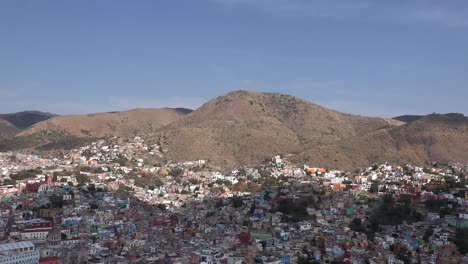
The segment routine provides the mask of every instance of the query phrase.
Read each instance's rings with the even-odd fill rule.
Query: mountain
[[[211,100],[207,102],[195,111],[181,108],[169,109],[137,109],[124,112],[101,113],[85,115],[56,116],[36,124],[23,131],[12,139],[0,141],[0,150],[31,148],[42,150],[73,148],[106,136],[130,137],[135,135],[146,134],[148,142],[161,145],[167,159],[174,161],[205,159],[222,168],[233,168],[239,165],[257,165],[277,154],[292,154],[291,161],[297,164],[343,169],[352,169],[369,165],[376,162],[389,162],[395,164],[413,163],[421,165],[435,161],[468,161],[468,119],[462,114],[434,114],[421,117],[413,121],[407,118],[401,120],[359,116],[335,111],[290,95],[275,93],[261,93],[245,91],[235,91]],[[8,137],[18,132],[18,128],[11,123],[0,119],[0,137]]]
[[[0,140],[9,138],[14,137],[19,130],[19,129],[14,126],[14,125],[7,121],[2,119],[0,119]]]
[[[7,121],[13,125],[17,128],[21,130],[29,127],[39,122],[46,120],[55,116],[57,116],[56,115],[48,113],[36,111],[25,111],[21,112],[5,114],[0,114],[0,119],[3,120]]]
[[[17,134],[22,130],[33,125],[37,123],[48,119],[54,116],[54,115],[47,113],[36,111],[26,111],[22,112],[13,113],[5,114],[0,114],[0,140],[4,140],[13,138]]]
[[[20,133],[18,136],[25,136],[44,131],[50,132],[50,131],[66,133],[78,137],[94,137],[115,136],[128,137],[140,134],[145,134],[154,132],[160,128],[181,118],[187,114],[191,110],[178,108],[179,109],[162,108],[164,109],[137,109],[121,112],[116,112],[100,113],[84,115],[71,115],[57,116],[42,122],[37,123],[28,129]]]
[[[420,164],[425,164],[436,161],[441,161],[445,162],[449,161],[466,163],[468,160],[468,118],[461,114],[431,114],[417,120],[398,127],[393,127],[374,131],[361,136],[344,139],[332,145],[325,145],[313,150],[307,150],[296,157],[296,162],[309,161],[313,164],[323,164],[325,166],[352,169],[352,168],[365,166],[377,162],[388,162],[396,164],[403,164],[407,163]]]
[[[221,166],[235,166],[241,164],[257,164],[277,153],[300,153],[309,148],[316,148],[317,146],[334,144],[344,139],[364,135],[373,131],[401,125],[399,121],[345,114],[329,109],[293,96],[274,93],[260,93],[244,91],[236,91],[209,101],[202,106],[185,117],[171,124],[154,134],[154,140],[161,144],[167,150],[166,154],[168,159],[179,161],[199,159],[208,159]]]
[[[116,112],[100,113],[84,115],[72,115],[56,116],[36,124],[20,132],[13,137],[0,138],[0,151],[27,149],[41,150],[72,149],[83,145],[88,144],[97,139],[109,136],[131,137],[136,135],[152,133],[158,130],[162,127],[179,119],[191,112],[191,109],[179,108],[174,109],[168,108],[162,109],[137,109],[121,112]]]
[[[180,113],[184,114],[188,114],[194,111],[192,109],[182,108],[173,108],[174,110]]]
[[[400,116],[394,117],[392,119],[407,123],[409,123],[420,119],[424,117],[424,115],[404,115]]]

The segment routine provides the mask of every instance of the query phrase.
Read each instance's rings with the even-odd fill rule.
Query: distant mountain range
[[[393,119],[407,123],[413,122],[418,120],[426,116],[422,115],[403,115],[401,116],[393,117]]]
[[[49,131],[65,132],[78,137],[96,137],[113,136],[128,137],[142,134],[146,134],[155,132],[162,127],[171,123],[181,118],[192,111],[188,109],[178,108],[176,109],[166,108],[160,109],[136,109],[120,112],[100,113],[84,115],[70,115],[58,116],[36,124],[19,134],[19,136],[31,135],[38,132]]]
[[[57,116],[57,115],[49,113],[37,111],[25,111],[21,112],[6,114],[0,114],[0,119],[7,121],[12,124],[17,128],[20,129],[24,129],[29,127],[39,122],[44,121],[50,118]]]
[[[9,138],[13,137],[22,130],[27,128],[39,122],[44,121],[57,115],[48,113],[36,111],[24,111],[22,112],[13,113],[5,114],[0,114],[0,140]]]
[[[96,139],[111,136],[129,137],[137,135],[152,133],[190,113],[193,110],[182,108],[165,108],[161,109],[136,109],[120,112],[115,112],[99,113],[83,115],[66,115],[60,116],[50,115],[41,122],[37,122],[25,129],[21,129],[12,125],[11,123],[0,123],[0,131],[3,139],[0,143],[0,151],[23,149],[29,149],[50,150],[56,148],[62,148],[67,149],[76,147],[90,142]],[[25,124],[27,120],[23,120],[16,118],[17,123]]]
[[[410,163],[422,164],[434,161],[468,161],[468,119],[461,114],[455,114],[419,116],[402,116],[391,119],[359,116],[338,112],[290,95],[271,93],[260,93],[245,91],[236,91],[211,100],[194,111],[187,109],[138,109],[124,112],[102,113],[86,115],[54,116],[22,130],[8,123],[0,123],[0,131],[11,138],[0,142],[0,150],[24,148],[46,149],[75,147],[95,139],[107,136],[118,136],[127,137],[143,134],[151,141],[161,144],[167,159],[175,161],[206,159],[221,167],[230,168],[240,165],[257,165],[277,154],[293,154],[292,161],[300,164],[348,169],[365,166],[375,162]]]

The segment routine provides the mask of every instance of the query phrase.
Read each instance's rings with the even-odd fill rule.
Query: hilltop
[[[468,118],[461,114],[431,114],[407,123],[394,119],[361,116],[342,113],[290,95],[275,93],[262,93],[246,91],[236,91],[210,100],[194,111],[182,108],[148,109],[135,109],[130,111],[79,115],[56,116],[36,124],[21,132],[14,138],[0,142],[0,150],[12,150],[26,148],[33,148],[40,150],[67,149],[83,145],[97,139],[110,136],[129,137],[143,134],[149,142],[160,145],[167,160],[178,161],[205,159],[218,166],[226,168],[232,168],[242,165],[259,165],[276,154],[293,154],[291,160],[298,164],[307,164],[332,168],[351,169],[378,162],[426,164],[435,161],[455,161],[466,162],[468,158]],[[0,125],[5,138],[19,132],[17,128],[7,121],[3,121]]]
[[[154,139],[166,149],[168,159],[175,160],[191,160],[199,158],[205,158],[223,166],[234,166],[240,164],[257,164],[277,153],[301,153],[308,147],[314,148],[316,146],[334,144],[344,139],[365,134],[369,132],[402,124],[394,120],[390,121],[382,118],[365,117],[341,113],[304,100],[293,96],[275,93],[260,93],[245,91],[236,91],[209,101],[187,116],[164,128],[154,135]]]

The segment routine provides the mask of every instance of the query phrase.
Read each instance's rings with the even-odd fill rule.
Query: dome
[[[49,232],[46,239],[47,241],[47,245],[53,247],[60,246],[61,244],[61,230],[59,227],[55,226],[49,231]]]

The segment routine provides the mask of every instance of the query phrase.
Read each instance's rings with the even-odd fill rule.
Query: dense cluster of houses
[[[164,160],[164,150],[156,144],[146,144],[144,138],[136,137],[131,140],[114,139],[103,140],[70,152],[60,157],[49,158],[19,153],[0,153],[1,180],[3,184],[0,188],[0,263],[192,263],[215,264],[266,263],[270,264],[315,263],[468,263],[468,256],[463,254],[454,241],[457,232],[468,228],[468,192],[465,185],[467,166],[460,164],[441,165],[428,167],[377,165],[351,173],[311,166],[295,167],[288,162],[288,157],[274,156],[270,162],[258,168],[241,167],[233,171],[223,171],[210,167],[209,161],[203,160],[174,163]],[[399,197],[409,197],[415,212],[424,216],[416,221],[405,221],[396,225],[381,225],[372,232],[370,216],[388,195],[394,198],[398,207]]]

